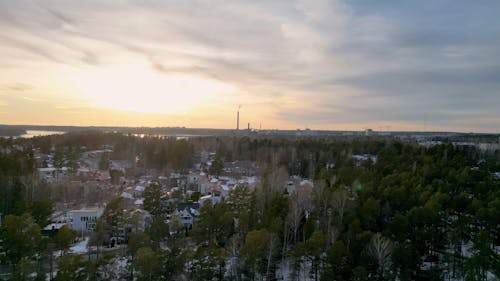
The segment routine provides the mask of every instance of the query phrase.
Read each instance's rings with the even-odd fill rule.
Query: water
[[[63,134],[66,132],[60,131],[53,131],[35,130],[26,130],[27,133],[19,136],[19,137],[24,138],[32,138],[36,136],[41,136],[56,135]]]

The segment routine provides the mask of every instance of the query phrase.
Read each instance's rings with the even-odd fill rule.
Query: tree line
[[[60,280],[97,280],[105,274],[113,280],[235,280],[363,280],[486,280],[488,273],[498,277],[500,273],[498,246],[500,242],[500,183],[491,173],[500,171],[499,152],[484,153],[471,146],[455,146],[448,143],[427,148],[413,144],[390,140],[289,139],[281,138],[267,139],[242,137],[197,138],[186,140],[155,138],[140,138],[115,134],[97,134],[97,140],[90,137],[61,136],[64,141],[52,136],[51,141],[97,148],[104,144],[114,145],[112,159],[127,159],[139,155],[139,164],[152,169],[188,169],[197,159],[200,150],[216,151],[216,157],[222,161],[254,161],[259,164],[257,186],[238,185],[222,203],[202,205],[197,222],[192,229],[185,229],[175,216],[169,216],[163,211],[161,194],[155,184],[146,188],[145,208],[153,215],[146,229],[134,231],[127,238],[127,250],[110,256],[104,253],[98,259],[87,261],[82,256],[65,254],[59,260]],[[25,239],[15,233],[35,233],[48,221],[37,208],[50,211],[50,205],[43,207],[43,193],[38,195],[29,178],[35,167],[32,153],[28,151],[0,154],[0,167],[3,222],[0,232],[2,263],[11,265],[18,278],[34,278],[22,274],[46,248],[34,234],[35,239]],[[119,228],[118,222],[134,225],[134,219],[121,212],[123,202],[118,199],[108,204],[98,224],[98,230],[92,239],[93,244],[104,246]],[[300,175],[314,182],[314,187],[299,185],[293,193],[286,192],[285,187],[290,175]],[[108,267],[117,259],[116,255],[123,257],[128,261],[125,271],[118,273]],[[357,154],[377,155],[376,160],[357,161],[352,157]],[[33,139],[31,145],[38,145],[46,139]],[[10,249],[11,245],[19,245],[18,249]]]
[[[445,144],[429,148],[395,141],[333,142],[313,140],[256,140],[262,146],[257,149],[267,161],[260,162],[259,183],[255,188],[239,184],[222,203],[203,205],[197,222],[191,230],[182,229],[176,217],[171,217],[166,225],[166,214],[161,211],[160,193],[156,184],[146,188],[145,208],[153,215],[152,223],[144,233],[130,234],[129,257],[133,257],[136,276],[145,280],[255,280],[371,280],[486,280],[488,274],[498,276],[500,263],[498,251],[500,228],[498,221],[500,206],[500,182],[491,174],[499,169],[498,153],[484,153],[471,146],[456,146]],[[297,172],[312,176],[314,186],[299,187],[290,194],[284,189],[290,174]],[[237,151],[228,148],[235,140],[215,140],[218,159],[239,159]],[[357,153],[378,155],[376,160],[356,161],[351,157]],[[310,165],[306,170],[302,165]]]

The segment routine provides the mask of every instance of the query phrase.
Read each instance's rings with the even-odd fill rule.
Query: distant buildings
[[[367,161],[370,160],[373,164],[377,163],[378,157],[377,155],[365,154],[361,154],[359,155],[352,155],[352,158],[357,166],[361,165],[362,163]]]
[[[300,176],[294,175],[292,177],[291,175],[285,185],[285,190],[288,195],[292,194],[298,190],[303,189],[311,189],[314,187],[314,183],[310,180],[301,178]]]
[[[97,220],[103,213],[103,209],[99,208],[91,208],[89,209],[73,210],[66,213],[66,216],[69,220],[68,224],[71,228],[79,233],[89,233],[95,230],[96,226]]]
[[[137,185],[134,190],[134,195],[137,199],[138,198],[142,197],[145,190],[145,186],[141,185]]]
[[[51,167],[47,167],[45,168],[38,168],[38,170],[39,178],[44,180],[48,182],[53,182],[67,178],[69,174],[69,169],[66,167],[59,168]]]

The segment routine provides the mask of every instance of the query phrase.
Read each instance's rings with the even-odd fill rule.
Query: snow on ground
[[[293,272],[292,265],[292,260],[288,259],[287,259],[278,264],[276,275],[277,280],[290,280],[292,277]],[[308,260],[306,260],[301,263],[299,270],[300,271],[295,274],[297,274],[298,280],[305,281],[313,281],[315,277],[311,274],[310,274],[312,267],[312,263]]]
[[[133,195],[127,192],[123,192],[121,195],[122,198],[128,199],[132,199],[134,198]]]
[[[461,249],[462,255],[463,257],[470,258],[472,256],[473,252],[473,246],[474,246],[473,242],[470,241],[462,245]]]
[[[70,252],[77,254],[82,254],[87,253],[87,247],[89,240],[88,236],[87,238],[86,238],[80,242],[76,244],[71,247],[70,248]]]
[[[488,271],[487,274],[487,279],[485,280],[491,281],[489,280],[493,281],[497,281],[500,280],[498,277],[491,272]]]
[[[283,262],[280,262],[278,265],[277,271],[276,275],[278,280],[287,280],[291,274],[289,262],[287,261]]]
[[[124,280],[128,280],[129,274],[129,260],[125,257],[118,257],[112,259],[106,264],[99,266],[97,274],[98,274],[99,279],[104,280],[115,280],[119,281]]]

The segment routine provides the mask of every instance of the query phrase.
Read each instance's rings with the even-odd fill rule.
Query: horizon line
[[[169,126],[127,126],[119,125],[121,126],[99,125],[54,125],[16,124],[0,124],[0,127],[32,127],[77,128],[119,128],[124,129],[128,128],[133,129],[174,129],[197,130],[215,130],[234,131],[245,132],[249,129],[224,128],[204,127]],[[276,128],[266,129],[252,129],[249,131],[305,131],[328,132],[365,132],[369,130],[374,133],[436,133],[459,134],[463,134],[500,135],[500,132],[480,132],[468,131],[470,132],[462,131],[440,131],[406,130],[377,130],[369,128],[358,130],[353,129],[349,130],[329,129],[313,129],[307,128],[285,129]]]

